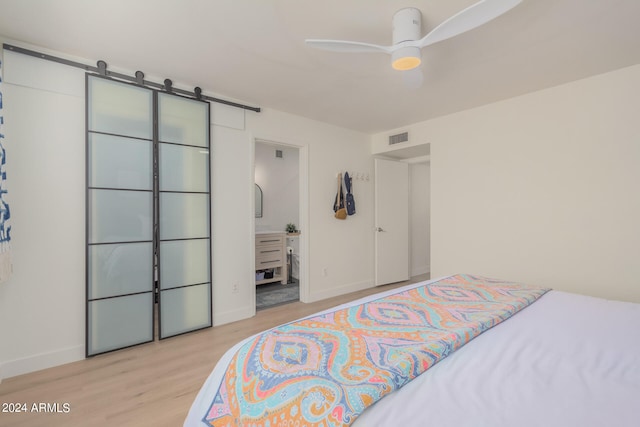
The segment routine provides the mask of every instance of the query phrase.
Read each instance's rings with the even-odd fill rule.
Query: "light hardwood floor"
[[[181,426],[195,396],[215,364],[227,349],[242,339],[263,330],[357,298],[403,285],[428,279],[428,275],[420,275],[409,281],[375,288],[308,304],[298,302],[260,311],[253,318],[127,349],[37,372],[3,380],[0,384],[0,404],[27,404],[28,413],[0,413],[0,426],[22,427],[43,426]],[[63,403],[69,405],[68,413],[31,413],[33,403],[58,403],[60,411],[64,411]]]

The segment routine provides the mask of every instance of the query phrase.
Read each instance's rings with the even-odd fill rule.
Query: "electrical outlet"
[[[239,293],[239,283],[237,282],[235,282],[232,287],[232,293],[235,294]]]

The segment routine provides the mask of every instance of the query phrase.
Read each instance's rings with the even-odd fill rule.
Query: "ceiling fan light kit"
[[[394,51],[392,54],[392,67],[396,70],[405,71],[413,69],[421,65],[421,56],[419,47],[408,46]]]
[[[415,8],[405,8],[398,11],[394,14],[392,35],[393,45],[385,46],[368,43],[336,40],[307,39],[306,43],[313,47],[331,51],[353,53],[386,53],[392,56],[392,68],[402,71],[413,70],[421,65],[421,49],[432,44],[451,38],[485,24],[510,10],[519,4],[523,0],[480,0],[444,21],[423,37],[421,37],[421,11]]]
[[[393,29],[392,38],[394,46],[400,46],[401,43],[419,40],[421,35],[421,11],[415,8],[404,8],[395,13],[393,19]],[[421,57],[420,48],[416,46],[406,46],[392,51],[392,67],[397,70],[404,71],[410,70],[417,67],[421,64]]]

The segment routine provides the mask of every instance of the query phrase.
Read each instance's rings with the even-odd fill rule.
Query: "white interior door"
[[[409,276],[409,197],[408,186],[409,179],[408,164],[403,162],[380,159],[375,159],[375,286],[407,280]]]

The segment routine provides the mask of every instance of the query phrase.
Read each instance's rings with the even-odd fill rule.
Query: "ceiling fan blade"
[[[415,44],[421,48],[458,35],[478,27],[500,16],[519,4],[523,0],[481,0],[456,14],[443,22]]]
[[[309,39],[304,41],[310,46],[320,49],[337,52],[358,53],[365,53],[369,52],[376,53],[391,53],[391,48],[389,47],[366,43],[349,41],[335,40]]]

